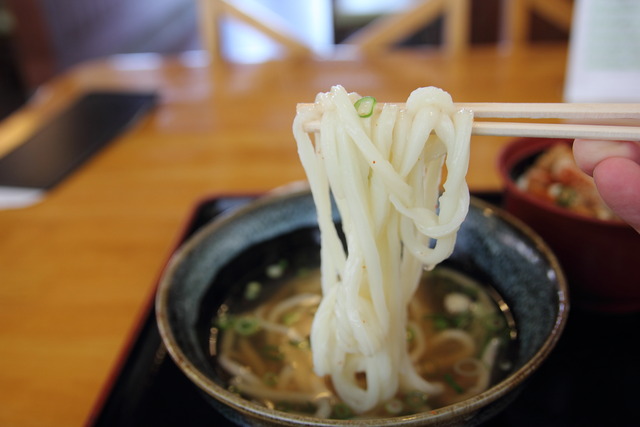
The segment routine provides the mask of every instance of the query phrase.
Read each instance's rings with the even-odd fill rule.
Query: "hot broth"
[[[228,388],[268,407],[326,418],[357,418],[398,416],[433,410],[465,399],[482,392],[509,373],[517,341],[516,328],[507,306],[491,288],[445,265],[424,274],[415,296],[409,303],[406,341],[412,363],[423,378],[442,385],[442,394],[430,396],[415,390],[401,390],[396,396],[364,414],[357,414],[339,399],[329,378],[320,378],[313,371],[309,337],[312,321],[321,298],[319,269],[283,260],[266,267],[263,272],[247,280],[213,315],[210,339],[210,350],[214,364],[226,380]],[[358,380],[367,383],[362,375]]]

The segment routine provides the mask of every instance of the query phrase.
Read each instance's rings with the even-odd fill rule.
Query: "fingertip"
[[[623,220],[640,232],[640,165],[631,159],[620,157],[612,157],[600,161],[593,169],[593,175],[596,186],[604,202]]]
[[[573,145],[573,153],[575,161],[579,168],[589,175],[593,175],[595,167],[604,160],[616,157],[625,158],[640,164],[640,143],[633,141],[613,141],[597,140],[575,139]]]
[[[575,139],[572,146],[573,156],[577,166],[584,172],[588,174],[588,175],[592,175],[595,164],[591,164],[586,156],[585,149],[585,140],[579,139]]]

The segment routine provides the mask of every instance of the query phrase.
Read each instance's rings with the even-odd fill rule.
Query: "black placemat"
[[[640,313],[618,314],[606,314],[572,310],[566,328],[557,346],[542,367],[532,376],[519,396],[507,409],[487,423],[484,427],[597,426],[640,426],[637,400],[640,381],[640,351],[636,343],[640,326]],[[166,353],[156,325],[154,307],[150,305],[148,314],[113,382],[105,391],[105,399],[99,403],[88,425],[96,426],[184,426],[191,427],[232,425],[206,401],[201,393],[181,372]],[[197,207],[182,236],[184,240],[202,225],[226,210],[241,206],[253,198],[226,196],[206,200]],[[500,204],[500,195],[492,193],[475,195],[495,204]]]

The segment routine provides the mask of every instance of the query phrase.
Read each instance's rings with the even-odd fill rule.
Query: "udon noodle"
[[[426,381],[415,369],[406,344],[407,310],[420,280],[423,268],[431,269],[452,254],[458,230],[468,211],[469,193],[465,180],[468,165],[472,112],[456,109],[448,93],[432,87],[418,89],[411,93],[404,109],[387,103],[378,111],[372,99],[364,99],[368,105],[364,112],[356,110],[361,97],[335,85],[328,93],[319,93],[313,107],[300,110],[294,120],[293,129],[301,161],[306,172],[317,210],[321,237],[321,264],[322,298],[311,327],[311,343],[314,370],[319,377],[329,376],[337,393],[344,402],[356,412],[364,412],[392,398],[400,390],[416,390],[431,395],[443,393],[443,384]],[[331,216],[331,194],[339,210],[347,247],[345,251]],[[311,135],[305,131],[304,124],[312,121],[320,121],[320,132]],[[446,179],[440,181],[446,167]]]

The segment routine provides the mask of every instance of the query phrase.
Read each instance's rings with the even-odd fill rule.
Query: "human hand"
[[[593,176],[597,189],[605,203],[623,220],[629,224],[640,233],[640,142],[626,141],[600,141],[575,139],[573,146],[573,152],[577,165],[586,173]]]

